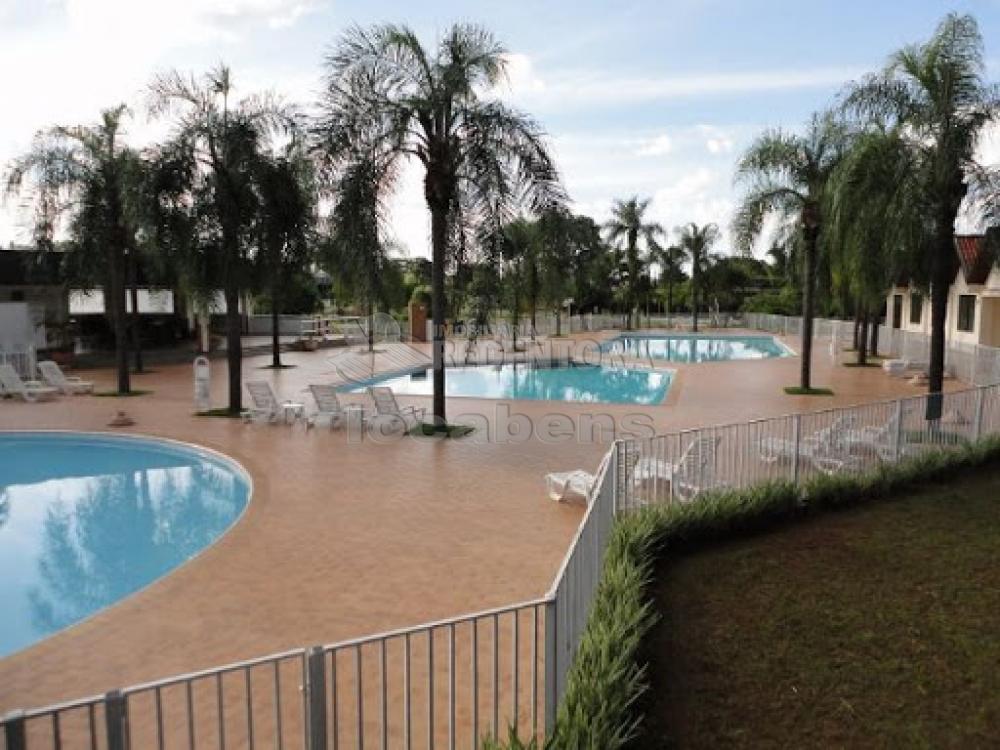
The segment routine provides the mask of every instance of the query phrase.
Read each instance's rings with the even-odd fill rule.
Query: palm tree
[[[734,234],[738,244],[747,254],[762,229],[765,217],[776,214],[785,226],[795,224],[803,239],[802,324],[802,341],[800,386],[805,392],[811,389],[811,361],[816,271],[822,223],[821,208],[830,175],[840,159],[846,144],[846,129],[829,114],[813,116],[803,136],[775,130],[765,132],[750,147],[738,163],[737,180],[747,185],[746,193],[734,219]]]
[[[943,385],[945,349],[945,323],[949,290],[959,266],[954,247],[955,222],[968,190],[967,178],[982,171],[974,161],[975,147],[984,127],[997,115],[997,90],[983,81],[984,59],[982,38],[974,17],[952,13],[945,17],[927,42],[905,47],[892,55],[885,69],[851,88],[845,100],[846,109],[863,117],[876,117],[901,126],[900,136],[906,139],[917,163],[925,207],[930,224],[929,241],[921,243],[929,268],[928,279],[931,291],[931,326],[929,392],[940,393]],[[928,402],[928,419],[939,417],[940,398]]]
[[[187,181],[175,181],[169,186],[187,199],[174,199],[174,205],[185,207],[198,230],[187,234],[193,245],[187,248],[190,263],[213,272],[195,274],[206,293],[221,280],[226,306],[227,357],[229,386],[229,411],[234,414],[241,412],[242,324],[240,301],[242,292],[250,286],[252,278],[253,229],[258,208],[258,196],[255,190],[256,169],[269,136],[296,130],[297,112],[270,95],[248,96],[237,102],[232,101],[233,85],[230,70],[223,64],[207,73],[201,80],[174,72],[156,77],[150,88],[150,110],[153,115],[174,114],[176,131],[166,149],[176,155],[175,174]]]
[[[139,155],[123,143],[123,122],[129,111],[124,104],[102,112],[101,121],[94,125],[74,127],[56,127],[38,133],[30,151],[11,164],[6,187],[8,194],[18,194],[30,186],[35,205],[35,237],[40,247],[51,250],[61,217],[69,213],[74,267],[87,270],[90,278],[102,278],[105,304],[114,332],[118,393],[123,394],[130,392],[126,305],[126,256],[135,239],[134,206],[131,201],[141,173]]]
[[[433,415],[439,426],[446,423],[444,354],[446,301],[445,281],[454,216],[462,198],[464,214],[494,231],[510,217],[517,202],[524,199],[535,212],[563,201],[564,196],[540,129],[529,117],[485,96],[506,74],[505,49],[484,28],[458,24],[447,31],[434,50],[425,49],[412,30],[404,26],[380,25],[368,29],[354,28],[344,35],[326,61],[326,79],[316,129],[318,147],[332,163],[348,162],[359,147],[373,148],[397,161],[413,157],[424,167],[424,196],[431,215],[433,355]]]
[[[637,295],[639,279],[643,269],[643,260],[640,254],[639,241],[643,241],[646,256],[655,251],[657,238],[664,231],[658,223],[645,221],[645,215],[651,203],[651,199],[640,200],[637,195],[625,200],[616,200],[612,209],[612,218],[605,225],[607,240],[612,243],[624,242],[624,262],[625,278],[624,299],[626,307],[626,327],[632,329],[632,316],[637,303]]]
[[[709,224],[700,226],[692,222],[679,229],[679,246],[684,256],[691,264],[691,290],[693,323],[692,328],[695,333],[698,329],[698,319],[699,297],[701,277],[706,270],[710,260],[710,248],[719,239],[720,233],[716,224]]]
[[[259,205],[256,230],[258,249],[256,260],[269,298],[272,320],[272,367],[282,367],[280,356],[280,320],[283,292],[292,282],[295,275],[307,272],[311,258],[315,214],[312,166],[294,141],[284,154],[274,157],[263,154],[256,167],[256,179]]]
[[[516,352],[521,308],[524,295],[527,294],[529,306],[533,304],[531,296],[537,285],[537,260],[540,253],[541,233],[538,224],[519,217],[504,227],[500,241],[500,256],[502,264],[502,287],[507,292],[514,347]]]
[[[828,225],[830,256],[835,288],[846,293],[854,302],[859,320],[857,346],[858,364],[865,364],[867,360],[870,326],[878,327],[874,320],[892,282],[904,269],[915,270],[919,265],[919,251],[925,231],[924,208],[914,155],[900,130],[869,125],[868,130],[856,136],[831,178],[824,210],[829,217]]]
[[[676,281],[683,278],[683,272],[681,266],[685,251],[678,245],[672,244],[665,247],[659,247],[653,255],[653,259],[659,266],[661,270],[660,277],[665,283],[666,289],[666,312],[668,316],[673,312],[673,288]]]

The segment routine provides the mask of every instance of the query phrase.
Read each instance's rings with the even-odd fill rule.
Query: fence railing
[[[860,472],[932,450],[953,448],[1000,431],[1000,384],[932,396],[921,396],[659,435],[651,438],[615,442],[598,470],[583,518],[548,593],[539,599],[361,638],[303,648],[115,690],[95,696],[7,715],[2,719],[4,750],[76,747],[96,749],[268,747],[325,750],[336,748],[476,748],[486,734],[504,734],[512,726],[523,737],[540,737],[551,730],[588,617],[616,515],[655,503],[693,502],[711,489],[744,488],[778,478],[799,484],[817,475]],[[928,412],[928,399],[939,399],[938,409]]]
[[[37,377],[36,364],[36,353],[34,347],[30,347],[26,349],[14,351],[10,350],[0,350],[0,364],[11,364],[21,377],[25,379],[34,379]]]

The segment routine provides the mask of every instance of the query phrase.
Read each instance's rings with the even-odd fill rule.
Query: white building
[[[994,242],[988,241],[985,235],[956,235],[955,246],[960,262],[959,270],[949,292],[946,325],[947,344],[983,345],[1000,348],[1000,267]],[[888,294],[886,324],[892,328],[910,332],[930,334],[931,324],[931,308],[929,296],[910,286],[896,286]]]

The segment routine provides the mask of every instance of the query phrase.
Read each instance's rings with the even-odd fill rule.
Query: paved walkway
[[[305,645],[330,642],[535,597],[547,590],[580,518],[580,508],[556,505],[544,497],[544,473],[575,468],[595,469],[606,444],[539,438],[496,440],[495,429],[523,417],[538,425],[546,415],[564,414],[576,422],[595,414],[607,415],[619,425],[640,414],[659,432],[920,393],[919,388],[886,376],[878,369],[850,369],[833,365],[824,350],[816,352],[816,384],[834,387],[835,398],[786,397],[780,388],[797,380],[798,358],[681,366],[665,404],[650,407],[552,402],[511,402],[450,398],[449,417],[457,421],[470,414],[487,419],[491,433],[450,441],[407,439],[351,444],[345,431],[306,430],[299,426],[248,426],[232,419],[193,417],[191,367],[168,365],[135,377],[134,386],[153,393],[129,399],[78,397],[47,404],[0,403],[0,429],[45,428],[103,430],[116,409],[125,409],[137,422],[125,431],[185,440],[224,452],[241,461],[255,479],[249,511],[230,532],[195,560],[121,603],[0,662],[0,712],[100,692],[122,685]],[[331,352],[285,354],[290,370],[263,369],[268,357],[246,359],[244,377],[270,380],[280,397],[304,399],[307,383],[335,381],[339,372]],[[212,392],[216,405],[225,403],[225,363],[214,360]],[[377,371],[399,365],[398,351],[385,351],[373,363]],[[84,373],[111,388],[111,371]],[[408,400],[429,407],[429,397]]]

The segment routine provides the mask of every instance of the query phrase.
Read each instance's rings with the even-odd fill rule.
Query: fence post
[[[558,703],[558,683],[557,608],[558,586],[552,598],[545,603],[544,664],[544,733],[547,738],[554,732],[556,714]]]
[[[801,414],[795,414],[793,422],[793,442],[795,450],[792,459],[792,481],[793,485],[798,485],[800,468],[799,467],[799,457],[801,445]]]
[[[896,413],[895,418],[896,422],[893,449],[894,463],[898,463],[902,454],[902,444],[904,433],[904,415],[903,400],[901,399],[896,401]]]
[[[20,710],[9,711],[3,719],[2,724],[4,731],[4,740],[6,750],[26,750],[27,747],[25,735],[25,729],[24,712]]]
[[[306,682],[306,697],[308,710],[307,743],[308,750],[326,750],[327,746],[326,697],[325,680],[326,676],[325,663],[325,655],[321,646],[313,646],[307,653]]]
[[[126,699],[120,690],[114,690],[106,693],[104,700],[107,750],[126,750]]]
[[[612,487],[612,518],[617,517],[619,504],[619,494],[620,490],[619,481],[621,474],[619,471],[621,458],[622,440],[616,440],[613,446],[614,454],[609,469],[613,472],[611,485]]]
[[[973,440],[977,441],[981,438],[984,406],[984,387],[978,387],[976,392],[975,411],[973,427]]]

